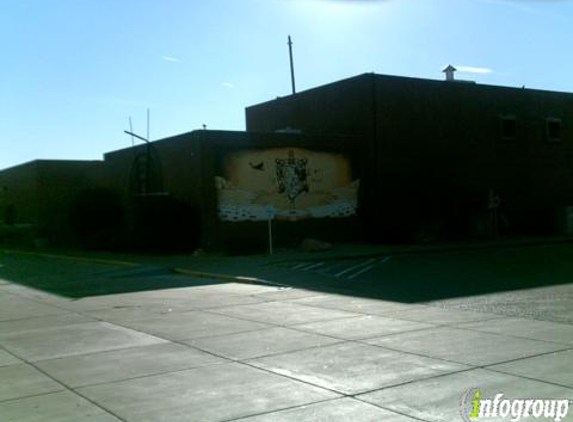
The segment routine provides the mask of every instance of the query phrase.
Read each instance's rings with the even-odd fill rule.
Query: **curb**
[[[63,255],[44,253],[23,251],[7,250],[1,251],[5,254],[9,254],[30,256],[34,256],[43,258],[58,259],[62,260],[79,262],[88,263],[92,263],[115,266],[134,267],[141,266],[141,264],[132,262],[113,260],[104,259],[96,258],[90,258],[84,257]]]
[[[235,276],[227,274],[213,273],[197,271],[190,270],[182,268],[172,268],[173,273],[178,274],[190,276],[198,278],[206,278],[217,279],[239,283],[248,284],[258,284],[284,288],[292,288],[291,286],[283,284],[277,283],[262,279],[254,277],[239,276]]]
[[[291,288],[291,286],[286,285],[254,277],[239,276],[235,276],[227,274],[213,273],[189,270],[184,268],[170,268],[171,273],[189,276],[197,278],[208,278],[246,284],[257,284],[283,288]],[[133,262],[93,258],[81,257],[35,252],[11,250],[2,250],[4,254],[31,256],[52,259],[56,259],[75,262],[88,263],[92,263],[115,266],[132,267],[142,266],[142,264]]]

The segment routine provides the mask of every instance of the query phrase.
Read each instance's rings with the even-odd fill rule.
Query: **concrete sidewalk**
[[[0,422],[166,421],[247,421],[458,421],[471,412],[471,398],[461,400],[470,389],[480,388],[484,400],[502,392],[505,398],[573,399],[573,325],[506,317],[500,315],[345,296],[304,290],[233,282],[212,284],[207,280],[199,286],[90,297],[74,301],[3,280],[0,287]],[[87,266],[95,264],[69,262],[64,265]],[[562,420],[573,421],[573,410]],[[486,420],[511,420],[499,417]]]

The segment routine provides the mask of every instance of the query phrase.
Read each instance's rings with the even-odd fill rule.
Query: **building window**
[[[500,139],[506,141],[511,140],[515,140],[517,135],[517,124],[515,116],[510,116],[507,115],[499,117],[500,127]]]
[[[561,119],[557,118],[545,118],[546,126],[546,140],[549,142],[560,142],[561,140],[562,124]]]

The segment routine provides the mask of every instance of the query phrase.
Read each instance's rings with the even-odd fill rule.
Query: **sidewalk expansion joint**
[[[37,362],[33,362],[23,357],[17,355],[4,347],[0,346],[0,348],[6,351],[15,356],[26,364],[33,368],[37,371],[61,386],[63,386],[61,390],[37,395],[40,396],[64,392],[67,391],[80,397],[94,406],[102,410],[107,414],[112,415],[120,421],[125,422],[129,422],[117,414],[78,391],[73,388],[63,381],[56,378],[47,372],[37,365]]]

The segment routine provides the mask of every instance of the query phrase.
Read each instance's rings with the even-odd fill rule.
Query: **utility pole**
[[[292,94],[296,94],[295,83],[294,67],[293,56],[292,47],[293,43],[292,42],[290,34],[288,37],[289,54],[290,60],[291,84],[292,84]]]

